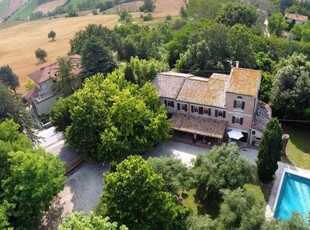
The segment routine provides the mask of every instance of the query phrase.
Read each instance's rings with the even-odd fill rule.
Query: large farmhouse
[[[230,75],[220,74],[215,73],[209,78],[198,77],[190,74],[186,74],[171,72],[159,73],[153,83],[156,85],[161,104],[165,104],[170,118],[175,135],[184,133],[192,135],[193,141],[198,141],[216,144],[222,143],[225,133],[231,134],[231,138],[240,140],[247,143],[251,143],[261,138],[264,126],[271,115],[267,105],[258,101],[258,96],[261,78],[261,71],[236,67],[231,70]]]
[[[58,62],[55,62],[38,70],[32,73],[27,76],[35,83],[35,87],[28,92],[24,97],[29,104],[33,106],[38,115],[49,114],[50,111],[54,103],[61,95],[54,90],[54,85],[57,79],[57,75],[59,68]],[[68,57],[72,65],[72,73],[77,74],[81,72],[81,65],[80,67],[81,55],[73,55]]]

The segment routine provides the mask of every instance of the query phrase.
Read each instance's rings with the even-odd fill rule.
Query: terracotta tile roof
[[[175,99],[177,96],[186,78],[193,76],[194,75],[169,72],[165,72],[167,73],[162,73],[158,74],[153,83],[157,88],[158,96],[163,97]]]
[[[28,75],[28,77],[34,81],[36,83],[41,83],[48,80],[48,79],[52,79],[56,78],[56,75],[59,67],[58,62],[56,62],[41,68],[41,69],[34,72]],[[80,72],[81,72],[80,62],[81,56],[76,54],[76,55],[69,56],[68,59],[70,60],[74,67],[72,70],[73,73],[76,74]]]
[[[307,22],[308,20],[308,16],[298,14],[294,14],[288,13],[284,16],[288,19],[289,19],[297,21]]]
[[[218,138],[223,138],[223,136],[225,132],[226,126],[226,122],[224,121],[220,121],[208,118],[191,115],[174,113],[171,119],[171,124],[172,122],[173,129],[182,131],[201,135]]]
[[[230,75],[229,86],[228,84],[227,92],[229,92],[244,95],[252,96],[256,97],[258,96],[258,92],[260,85],[261,75],[261,71],[249,69],[239,68],[233,68]]]
[[[23,98],[29,102],[30,104],[32,99],[32,98],[36,98],[38,96],[38,92],[41,90],[36,87],[35,87],[33,88],[29,91],[27,93]]]
[[[263,132],[265,128],[267,123],[271,117],[272,113],[271,109],[269,105],[261,101],[259,101],[258,106],[258,110],[254,120],[253,129],[257,130],[261,132]]]
[[[184,101],[197,104],[214,106],[219,107],[225,107],[225,88],[228,78],[224,80],[219,78],[219,76],[212,77],[213,75],[209,79],[200,77],[193,77],[187,78],[183,85],[177,98],[178,101]]]

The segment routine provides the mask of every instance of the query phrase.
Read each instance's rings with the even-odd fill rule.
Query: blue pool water
[[[292,212],[298,212],[304,215],[305,218],[307,218],[310,211],[310,179],[286,172],[285,173],[283,181],[274,216],[277,218],[287,219],[291,218]]]

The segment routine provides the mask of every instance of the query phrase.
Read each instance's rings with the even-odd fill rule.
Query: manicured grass
[[[264,200],[266,205],[267,203],[266,198],[263,191],[262,192],[262,188],[258,185],[250,184],[245,184],[244,187],[247,190],[254,192],[256,198],[257,197],[259,199]],[[270,193],[268,196],[268,200],[269,198]]]
[[[9,0],[2,0],[0,3],[0,17],[3,17],[1,18],[5,17],[5,15],[7,8],[9,4]]]
[[[183,205],[188,208],[194,213],[192,214],[197,214],[198,212],[198,207],[197,209],[198,204],[195,201],[195,197],[194,197],[196,190],[197,189],[192,189],[187,192],[187,194],[188,196],[182,200]]]
[[[10,17],[8,21],[13,21],[18,20],[25,19],[30,16],[37,6],[38,0],[31,0],[27,3],[14,14]]]
[[[295,166],[306,169],[310,169],[310,128],[301,125],[297,126],[294,126],[286,124],[282,124],[282,125],[284,132],[290,135],[290,138],[287,147],[288,160]]]

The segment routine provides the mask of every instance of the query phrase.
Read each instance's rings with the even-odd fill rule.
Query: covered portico
[[[208,118],[200,116],[196,116],[188,114],[178,113],[174,113],[171,118],[172,127],[176,134],[182,132],[186,134],[190,134],[191,138],[186,138],[191,140],[191,142],[202,146],[206,146],[219,145],[222,143],[225,132],[226,126],[226,121],[222,121]]]

